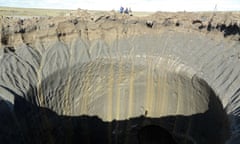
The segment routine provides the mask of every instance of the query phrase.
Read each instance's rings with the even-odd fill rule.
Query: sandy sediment
[[[150,125],[160,126],[167,130],[175,140],[181,143],[197,143],[202,144],[217,143],[222,144],[226,142],[232,144],[240,142],[239,129],[240,49],[239,40],[240,36],[239,19],[240,15],[236,13],[158,13],[145,17],[132,17],[112,12],[101,13],[101,15],[93,15],[83,10],[71,16],[59,17],[46,17],[24,18],[5,17],[1,18],[0,86],[0,114],[4,116],[0,121],[2,127],[0,138],[8,142],[32,143],[36,142],[43,143],[76,143],[80,141],[87,143],[135,143],[139,142],[138,132]],[[15,139],[8,138],[11,134]]]

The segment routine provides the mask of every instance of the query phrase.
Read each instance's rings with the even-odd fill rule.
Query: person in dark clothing
[[[128,8],[126,8],[124,12],[125,14],[129,14]]]
[[[124,11],[124,9],[121,5],[120,10],[121,15]]]

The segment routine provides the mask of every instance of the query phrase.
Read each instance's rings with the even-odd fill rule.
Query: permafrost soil
[[[0,143],[32,144],[77,143],[91,144],[95,143],[128,144],[138,143],[193,144],[240,144],[239,102],[240,88],[240,40],[239,14],[235,13],[159,13],[146,17],[132,17],[120,15],[116,13],[105,13],[99,16],[93,15],[86,12],[79,12],[69,17],[46,17],[24,18],[1,17],[0,82]]]

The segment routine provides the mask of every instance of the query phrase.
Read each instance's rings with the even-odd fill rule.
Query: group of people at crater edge
[[[124,8],[122,5],[120,8],[120,11],[118,11],[122,14],[126,14],[132,16],[132,12],[131,8],[126,8],[128,7]]]

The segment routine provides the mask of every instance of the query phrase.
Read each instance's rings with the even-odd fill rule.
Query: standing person
[[[133,16],[131,8],[129,8],[128,12],[129,10],[129,15],[132,16]]]
[[[120,9],[120,10],[121,15],[124,11],[124,7],[121,6]]]
[[[126,8],[124,12],[125,14],[129,14],[128,8]]]

